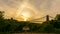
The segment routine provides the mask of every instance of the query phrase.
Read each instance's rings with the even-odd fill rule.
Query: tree
[[[55,18],[54,24],[53,24],[55,28],[60,28],[60,14],[57,14]]]
[[[60,14],[57,14],[55,18],[55,20],[60,20]]]
[[[4,12],[2,11],[0,11],[0,19],[3,19]]]

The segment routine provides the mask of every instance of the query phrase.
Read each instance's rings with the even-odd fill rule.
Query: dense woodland
[[[28,21],[24,22],[25,21],[18,21],[12,18],[10,19],[4,19],[4,15],[3,17],[4,13],[0,11],[0,32],[25,32],[24,29],[23,31],[23,27],[28,27],[30,29],[26,31],[27,32],[41,32],[54,33],[60,33],[60,14],[57,14],[55,18],[55,19],[48,21],[46,21],[41,24],[36,23],[32,23]]]

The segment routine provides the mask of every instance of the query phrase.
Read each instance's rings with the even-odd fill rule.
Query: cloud
[[[48,14],[52,16],[54,16],[59,13],[60,13],[60,0],[32,0],[30,1],[32,5],[33,5],[38,9],[36,10],[40,10],[38,11],[42,13],[42,12],[46,13],[43,15],[47,14],[46,15]]]
[[[21,1],[19,0],[0,0],[0,10],[5,11],[5,16],[7,16],[12,17],[16,11],[19,6],[19,5]]]
[[[57,15],[55,14],[60,13],[60,0],[29,0],[29,1],[38,11],[36,12],[44,13],[42,12],[46,13],[43,15],[47,14],[52,15]],[[23,0],[0,0],[0,10],[1,10],[5,11],[5,15],[10,17],[14,17],[13,16],[20,5]]]

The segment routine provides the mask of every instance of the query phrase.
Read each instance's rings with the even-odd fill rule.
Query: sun
[[[29,13],[25,12],[22,12],[22,16],[25,17],[29,17]]]
[[[35,14],[35,13],[32,9],[28,8],[24,8],[20,14],[24,20],[22,21],[29,21],[34,18]]]
[[[24,0],[20,5],[17,10],[16,14],[15,19],[22,21],[29,21],[35,18],[34,16],[35,16],[37,12],[36,11],[34,7],[35,6],[32,6],[29,2],[29,0]]]
[[[30,14],[27,12],[21,12],[22,19],[23,17],[25,22],[26,20],[27,22],[28,17],[29,19]]]

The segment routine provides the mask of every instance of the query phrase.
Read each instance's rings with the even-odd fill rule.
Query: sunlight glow
[[[20,17],[19,16],[21,17],[21,15],[24,20],[22,21],[26,21],[30,19],[34,16],[36,16],[34,15],[38,12],[35,13],[36,10],[35,9],[29,2],[29,0],[24,0],[20,5],[20,6],[17,11],[19,12],[16,12],[16,17]]]
[[[24,21],[26,21],[30,14],[27,12],[22,12],[21,14],[24,19]]]
[[[29,13],[24,12],[23,11],[22,16],[27,17],[29,16]]]

